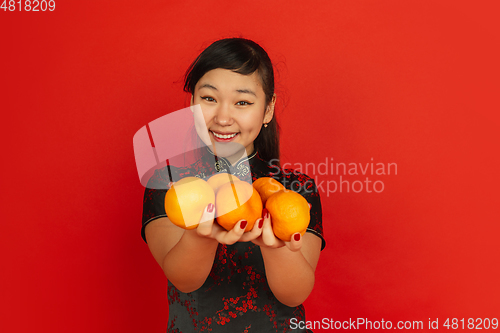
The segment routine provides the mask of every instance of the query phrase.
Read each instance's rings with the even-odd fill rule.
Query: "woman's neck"
[[[232,167],[239,161],[243,158],[247,157],[254,153],[254,146],[252,145],[245,147],[237,144],[233,145],[220,145],[216,144],[209,147],[207,147],[212,154],[216,156],[221,157],[225,159],[229,162]]]
[[[250,155],[254,151],[250,152],[246,152],[246,150],[244,149],[231,156],[227,157],[225,157],[232,166],[233,166],[239,161],[243,158],[244,158]]]

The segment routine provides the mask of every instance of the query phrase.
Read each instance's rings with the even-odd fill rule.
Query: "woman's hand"
[[[261,236],[263,224],[262,218],[256,221],[251,231],[245,233],[245,229],[247,225],[247,221],[243,220],[238,221],[232,229],[228,231],[216,223],[214,223],[214,217],[215,213],[213,204],[209,204],[205,209],[201,218],[198,226],[195,230],[198,235],[205,238],[210,238],[218,241],[219,243],[224,244],[231,245],[239,241],[252,241]]]
[[[275,236],[272,228],[271,217],[269,211],[264,207],[263,214],[263,222],[262,233],[261,237],[255,239],[251,241],[257,245],[272,248],[279,248],[285,246],[289,248],[293,252],[299,251],[302,246],[302,235],[298,232],[292,235],[290,243],[283,241]],[[311,209],[311,205],[309,203],[309,209]]]
[[[302,237],[300,233],[296,233],[292,235],[290,243],[283,241],[275,236],[272,227],[270,214],[267,209],[264,208],[263,213],[263,223],[262,232],[261,236],[251,241],[262,247],[275,248],[279,248],[285,246],[289,248],[293,252],[299,251],[302,246]]]

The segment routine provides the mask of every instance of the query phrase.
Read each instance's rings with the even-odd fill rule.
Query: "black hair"
[[[205,74],[211,70],[219,68],[231,70],[242,75],[250,75],[257,71],[260,77],[262,85],[266,98],[266,107],[272,101],[275,87],[273,65],[266,51],[259,45],[253,41],[242,38],[228,38],[216,41],[209,46],[195,59],[186,72],[184,82],[184,91],[194,95],[194,90],[197,83]],[[261,158],[271,163],[279,166],[280,151],[279,142],[279,126],[276,119],[276,112],[266,128],[263,126],[258,136],[254,141],[254,148],[259,154]]]

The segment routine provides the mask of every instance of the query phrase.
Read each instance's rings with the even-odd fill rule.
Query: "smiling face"
[[[206,135],[198,134],[206,144],[216,148],[215,152],[218,156],[227,157],[231,162],[231,157],[236,160],[243,155],[243,147],[247,155],[252,153],[254,149],[254,141],[260,132],[262,125],[271,121],[274,111],[274,100],[267,106],[265,101],[266,97],[257,71],[249,75],[243,75],[229,70],[217,68],[208,72],[196,83],[191,102],[192,105],[200,104],[208,132],[209,143]],[[224,146],[235,146],[235,142],[240,147],[239,151],[230,150],[224,151]]]

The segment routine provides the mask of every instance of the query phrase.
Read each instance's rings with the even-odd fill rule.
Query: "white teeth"
[[[232,134],[228,135],[221,135],[214,132],[211,133],[213,133],[215,137],[223,139],[228,139],[233,137],[237,135],[237,133]]]

